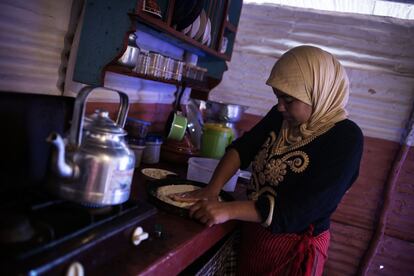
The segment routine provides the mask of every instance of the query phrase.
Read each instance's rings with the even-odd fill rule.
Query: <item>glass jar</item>
[[[135,69],[136,72],[141,74],[146,75],[148,74],[149,64],[149,53],[147,52],[141,51],[138,57],[137,62]]]
[[[167,80],[172,79],[174,66],[174,59],[167,57],[165,57],[162,72],[162,78],[167,79]]]
[[[206,72],[207,74],[207,70],[206,68],[198,67],[197,65],[196,70],[196,80],[200,81],[204,81],[205,80]]]
[[[181,81],[183,74],[183,72],[184,62],[176,60],[175,60],[173,64],[174,64],[173,66],[172,77],[174,80]]]
[[[162,73],[162,69],[164,64],[164,56],[161,55],[161,54],[154,52],[150,52],[149,54],[149,58],[148,75],[155,77],[161,77]]]

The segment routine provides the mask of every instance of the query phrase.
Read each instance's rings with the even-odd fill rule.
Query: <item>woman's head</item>
[[[312,112],[312,107],[308,104],[301,101],[300,100],[280,91],[275,88],[273,88],[274,93],[278,99],[278,103],[277,107],[279,112],[281,112],[285,120],[289,122],[290,125],[299,125],[307,122],[311,116]]]
[[[347,76],[343,67],[333,55],[319,48],[311,46],[300,46],[292,49],[282,55],[280,59],[276,62],[266,83],[272,87],[279,100],[279,111],[281,111],[287,121],[293,118],[300,127],[300,131],[304,136],[308,136],[320,128],[328,124],[333,124],[346,118],[347,114],[345,108],[348,99],[349,91],[349,82]],[[291,101],[289,105],[286,99]],[[308,119],[303,122],[303,118]]]

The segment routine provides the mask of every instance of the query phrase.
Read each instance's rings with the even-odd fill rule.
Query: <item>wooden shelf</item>
[[[176,85],[183,86],[198,90],[207,92],[210,90],[207,85],[207,81],[199,81],[191,79],[185,78],[184,77],[181,81],[173,80],[169,80],[162,78],[146,75],[133,71],[130,69],[120,65],[116,65],[112,64],[112,65],[107,66],[105,72],[111,72],[115,73],[143,79],[155,81],[165,83]]]
[[[237,27],[231,23],[227,21],[226,20],[225,26],[227,30],[235,33],[237,32]]]
[[[228,61],[230,60],[230,56],[220,53],[216,50],[209,47],[192,38],[189,37],[169,26],[165,22],[160,19],[154,17],[143,12],[140,12],[136,14],[128,14],[139,23],[143,24],[148,26],[154,30],[159,32],[155,34],[154,32],[151,33],[163,38],[166,38],[172,42],[176,42],[175,44],[181,47],[183,47],[190,51],[200,54],[204,53],[217,58]],[[235,28],[230,27],[230,31]],[[147,29],[146,31],[151,31],[151,29]]]

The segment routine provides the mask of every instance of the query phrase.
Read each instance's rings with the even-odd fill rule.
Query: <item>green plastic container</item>
[[[203,132],[201,144],[201,156],[206,157],[212,158],[219,159],[224,155],[226,147],[232,142],[234,138],[234,134],[232,129],[224,126],[220,124],[206,123],[203,128]]]

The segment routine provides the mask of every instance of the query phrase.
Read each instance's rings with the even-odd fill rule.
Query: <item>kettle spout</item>
[[[68,164],[65,160],[65,145],[63,140],[61,136],[56,132],[52,132],[48,137],[46,141],[53,145],[52,149],[51,164],[51,168],[54,173],[58,176],[62,178],[66,178],[71,179],[78,177],[78,167],[74,164]]]

